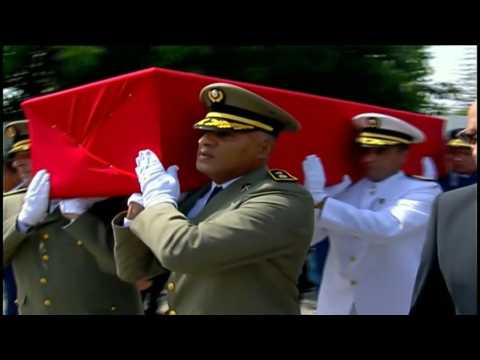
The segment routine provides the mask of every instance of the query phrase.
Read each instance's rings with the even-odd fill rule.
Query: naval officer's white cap
[[[352,121],[354,125],[359,131],[355,141],[365,147],[374,147],[404,144],[410,144],[425,142],[425,136],[423,132],[414,126],[403,120],[392,116],[378,113],[363,113],[353,117]]]

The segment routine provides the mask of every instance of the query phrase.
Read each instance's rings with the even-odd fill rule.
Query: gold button
[[[46,232],[45,235],[44,233],[42,237],[45,241],[46,240],[50,237],[49,236]]]
[[[350,281],[350,282],[352,286],[353,286],[357,285],[357,281],[353,280]]]
[[[51,306],[52,302],[51,304],[51,300],[47,299],[45,300],[44,301],[44,305],[48,307],[49,306]]]
[[[169,282],[167,286],[167,288],[168,290],[173,292],[175,289],[175,283],[173,282]]]
[[[43,255],[42,258],[43,261],[47,262],[49,260],[49,256],[47,255]]]
[[[77,243],[78,246],[82,246],[83,244],[84,243],[80,240],[78,240]]]
[[[351,262],[355,262],[357,260],[355,256],[351,256],[350,259]]]
[[[43,277],[41,278],[40,279],[40,283],[43,284],[47,284],[48,281],[47,278]]]
[[[114,306],[112,306],[111,309],[111,311],[115,311],[118,309]]]
[[[177,314],[175,310],[169,310],[168,313],[168,315],[176,315]]]

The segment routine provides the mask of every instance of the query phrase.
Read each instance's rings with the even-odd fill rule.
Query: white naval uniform
[[[327,199],[320,217],[317,210],[314,239],[313,244],[329,236],[330,248],[317,301],[317,314],[350,314],[353,306],[357,314],[408,314],[416,275],[419,265],[429,217],[434,199],[442,190],[436,182],[419,180],[407,176],[401,171],[380,182],[373,182],[367,179],[361,180],[334,198]]]

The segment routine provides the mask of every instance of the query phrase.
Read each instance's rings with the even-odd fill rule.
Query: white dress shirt
[[[217,186],[222,188],[224,190],[234,182],[240,178],[241,177],[237,177],[222,184],[218,184],[213,181],[212,181],[210,190],[203,196],[197,200],[195,204],[190,210],[187,215],[189,219],[191,219],[195,217],[202,211],[206,204],[208,199],[209,199],[210,195]]]

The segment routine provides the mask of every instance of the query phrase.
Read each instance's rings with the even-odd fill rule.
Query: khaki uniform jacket
[[[61,215],[58,207],[40,224],[33,227],[26,235],[16,230],[16,220],[24,200],[25,190],[4,194],[3,215],[3,258],[4,266],[13,265],[17,286],[19,314],[61,315],[76,314],[143,314],[140,295],[133,286],[119,279],[116,275],[112,248],[106,242],[106,226],[96,217],[87,212],[70,225],[68,220]]]
[[[426,243],[422,253],[422,259],[417,276],[410,314],[415,315],[430,314],[434,315],[449,314],[478,314],[477,273],[477,184],[444,193],[437,197],[430,220]]]
[[[118,276],[131,282],[141,278],[154,276],[167,269],[172,272],[167,286],[168,294],[169,314],[300,314],[297,285],[297,280],[306,257],[313,233],[313,201],[309,193],[293,182],[274,181],[265,169],[261,168],[239,179],[215,196],[196,217],[190,220],[184,215],[204,192],[200,191],[184,201],[180,206],[180,211],[170,204],[160,204],[144,210],[130,225],[130,229],[121,227],[125,213],[119,214],[114,220],[115,252]]]

